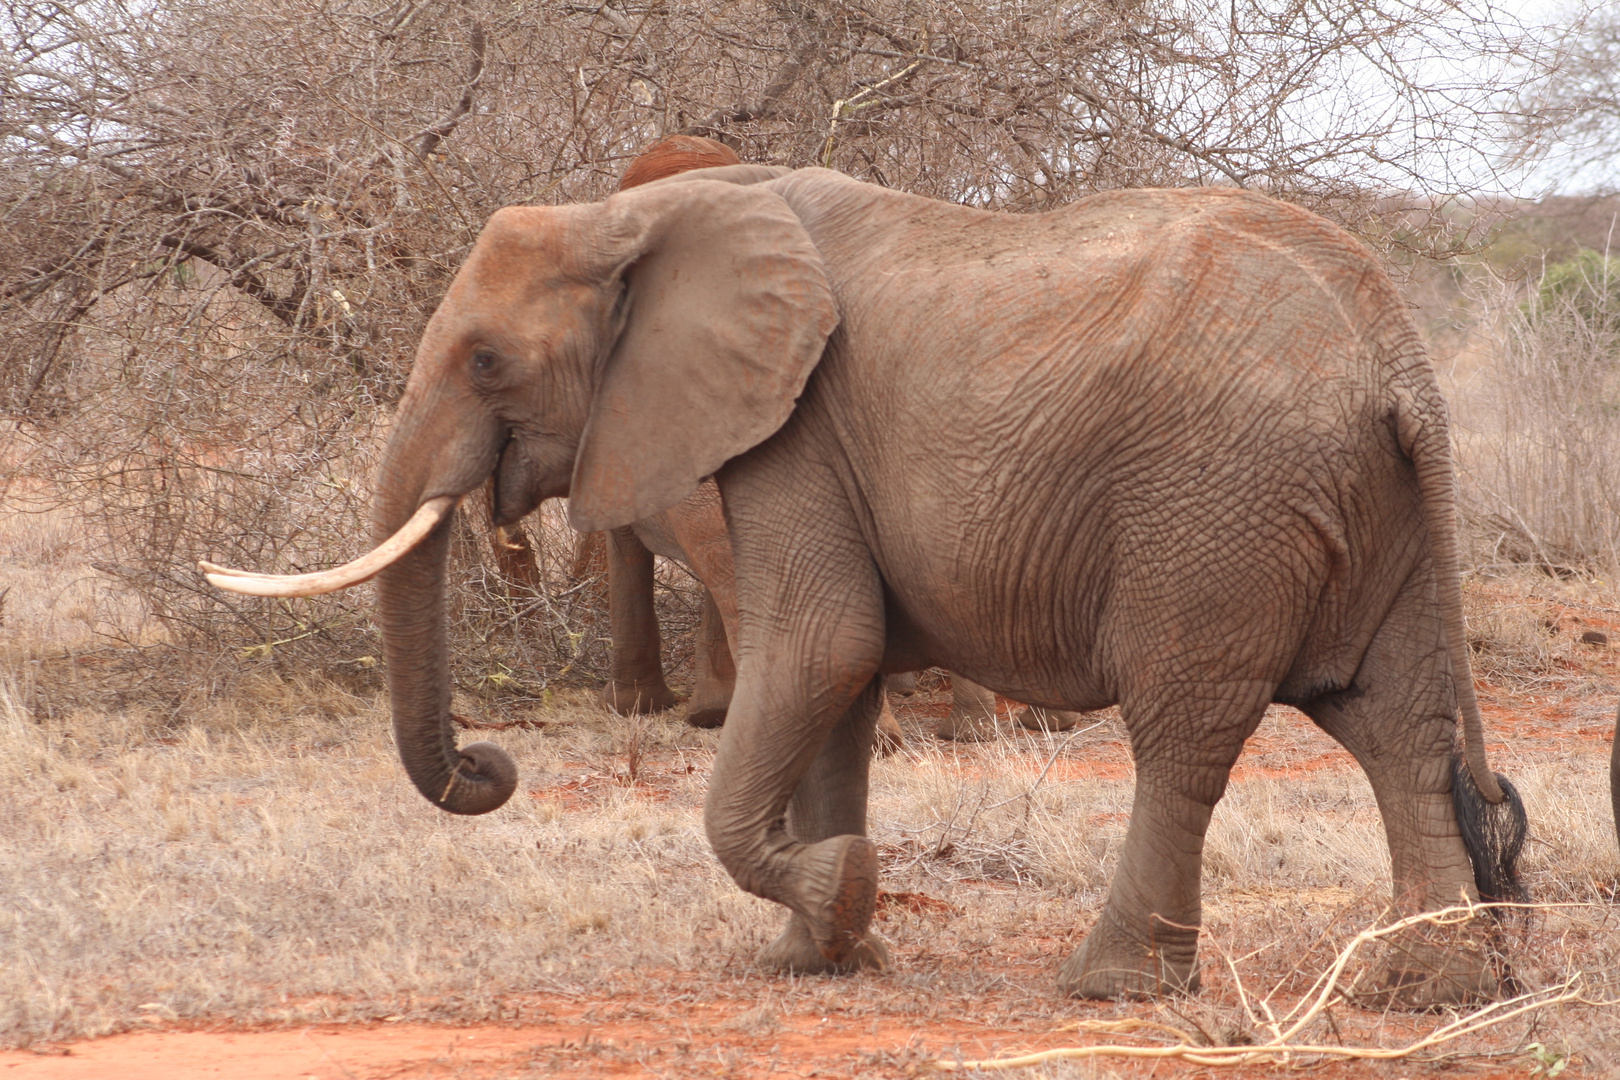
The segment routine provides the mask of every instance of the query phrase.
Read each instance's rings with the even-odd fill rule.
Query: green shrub
[[[1571,259],[1548,266],[1543,273],[1531,305],[1531,317],[1545,317],[1556,311],[1575,314],[1597,333],[1620,334],[1620,258],[1590,249],[1581,249]]]

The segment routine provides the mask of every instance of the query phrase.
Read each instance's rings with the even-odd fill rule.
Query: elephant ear
[[[626,291],[623,327],[600,372],[572,474],[570,523],[581,532],[624,526],[675,505],[729,459],[765,441],[786,422],[839,317],[817,248],[787,203],[774,192],[752,184],[697,180],[654,184],[615,195],[606,205]]]

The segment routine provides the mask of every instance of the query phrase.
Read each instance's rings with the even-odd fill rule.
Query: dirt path
[[[567,1075],[631,1077],[724,1075],[733,1077],[898,1074],[935,1055],[987,1056],[1014,1050],[1049,1048],[1074,1040],[1072,1034],[1049,1031],[1012,1032],[949,1019],[864,1019],[802,1015],[772,1020],[771,1030],[750,1034],[748,1010],[735,1005],[696,1005],[676,1015],[665,1010],[614,1020],[583,1020],[589,1006],[557,1001],[555,1019],[548,1023],[505,1026],[452,1027],[416,1024],[329,1025],[265,1031],[163,1031],[124,1034],[40,1050],[0,1054],[0,1076],[17,1080],[195,1080],[218,1077],[233,1080],[341,1080],[440,1076]]]

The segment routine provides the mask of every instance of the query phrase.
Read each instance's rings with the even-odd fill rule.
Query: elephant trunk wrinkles
[[[386,658],[393,729],[402,764],[418,790],[439,808],[458,814],[482,814],[502,806],[516,788],[517,770],[511,758],[493,743],[474,743],[458,750],[452,720],[445,603],[446,563],[454,514],[448,514],[430,534],[377,577],[377,609]],[[476,486],[492,468],[496,449],[492,437],[486,453],[457,454],[451,440],[435,441],[429,432],[418,431],[402,408],[402,427],[396,431],[382,465],[373,522],[378,535],[386,535],[413,512],[422,494],[437,495],[445,489],[459,493]],[[422,461],[451,462],[446,483],[438,477],[426,478],[410,463]],[[424,456],[412,448],[433,444],[440,453]]]
[[[452,722],[444,602],[445,566],[451,525],[448,517],[440,527],[378,579],[378,609],[386,654],[393,729],[402,764],[417,789],[440,809],[459,814],[482,814],[500,807],[516,789],[517,771],[512,759],[492,743],[474,743],[458,751]]]

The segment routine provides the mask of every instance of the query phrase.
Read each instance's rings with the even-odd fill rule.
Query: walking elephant
[[[683,564],[703,584],[704,600],[694,655],[694,686],[686,704],[685,719],[695,727],[714,728],[724,721],[734,688],[736,671],[728,639],[735,629],[734,576],[719,494],[712,481],[707,481],[675,507],[609,533],[605,544],[612,644],[610,677],[602,692],[602,703],[621,714],[664,711],[679,700],[666,682],[661,661],[662,641],[654,603],[654,554]],[[726,144],[699,136],[675,135],[661,139],[631,161],[620,182],[621,191],[687,171],[742,163]],[[945,739],[972,741],[995,736],[997,708],[993,693],[961,677],[954,677],[952,710],[937,723],[936,734]],[[1078,721],[1074,713],[1055,710],[1040,714],[1026,706],[1016,721],[1027,729],[1068,730]],[[878,748],[883,752],[903,744],[902,730],[884,698],[878,721]]]
[[[1465,898],[1513,896],[1523,805],[1487,764],[1464,638],[1446,408],[1404,303],[1371,254],[1324,219],[1259,195],[1232,189],[1113,191],[1040,215],[999,214],[912,196],[823,171],[740,165],[672,177],[587,205],[504,208],[490,220],[427,327],[375,485],[376,550],[344,568],[288,582],[205,567],[217,584],[252,592],[328,590],[375,573],[396,739],[409,777],[433,804],[455,813],[488,813],[515,790],[516,765],[493,744],[454,745],[444,608],[448,508],[493,473],[497,521],[514,521],[546,498],[566,495],[578,530],[619,528],[676,506],[711,475],[721,498],[735,574],[737,681],[705,800],[706,835],[738,886],[787,908],[786,928],[760,959],[785,971],[844,971],[886,963],[884,944],[868,930],[878,891],[878,851],[865,834],[868,773],[883,674],[940,665],[1024,702],[1075,711],[1119,704],[1137,768],[1134,807],[1105,907],[1057,975],[1062,993],[1104,998],[1196,990],[1203,835],[1236,758],[1270,702],[1294,704],[1354,754],[1372,784],[1388,838],[1398,910],[1427,911]],[[1482,947],[1413,939],[1392,953],[1386,984],[1397,999],[1421,1006],[1495,992]]]

